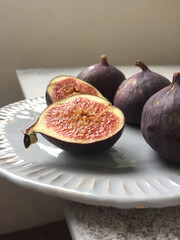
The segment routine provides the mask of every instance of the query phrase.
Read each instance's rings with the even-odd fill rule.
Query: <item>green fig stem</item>
[[[32,144],[37,142],[38,140],[38,139],[35,133],[27,134],[25,132],[24,137],[24,144],[25,148],[27,148]]]
[[[105,55],[101,55],[101,64],[104,65],[108,66],[109,65],[107,61],[107,56]]]
[[[139,60],[137,60],[135,64],[135,66],[139,66],[142,70],[142,71],[146,71],[150,69],[144,64],[144,63]]]

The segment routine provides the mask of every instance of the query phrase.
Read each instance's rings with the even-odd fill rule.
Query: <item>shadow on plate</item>
[[[178,163],[171,161],[161,156],[157,153],[155,153],[160,162],[166,167],[171,169],[174,170],[180,170],[180,162]]]
[[[135,161],[130,160],[126,158],[124,153],[119,149],[113,148],[110,149],[99,153],[86,155],[84,154],[74,154],[64,151],[61,152],[58,157],[60,166],[58,167],[64,167],[69,170],[73,170],[74,171],[75,169],[80,170],[91,172],[108,172],[116,174],[117,173],[126,173],[134,171],[136,171],[136,165]]]

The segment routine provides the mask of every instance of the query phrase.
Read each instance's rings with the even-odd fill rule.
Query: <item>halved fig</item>
[[[61,101],[55,102],[48,106],[41,114],[36,123],[26,130],[24,137],[24,144],[27,149],[32,143],[37,143],[37,138],[36,133],[39,133],[52,143],[64,150],[71,152],[82,153],[98,152],[112,147],[120,137],[123,131],[125,121],[124,116],[121,110],[115,107],[108,101],[102,98],[92,95],[82,94],[63,99]]]
[[[68,97],[80,94],[87,94],[103,97],[103,95],[94,87],[90,84],[85,82],[84,81],[74,77],[70,76],[58,76],[51,80],[48,86],[47,85],[46,93],[45,98],[46,96],[46,101],[47,105],[49,105],[54,102],[60,101],[60,100],[65,98]]]

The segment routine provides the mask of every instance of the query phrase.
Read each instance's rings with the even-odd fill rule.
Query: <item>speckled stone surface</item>
[[[118,209],[110,207],[99,207],[70,202],[66,201],[62,203],[66,217],[67,222],[69,226],[72,236],[74,240],[124,240],[128,239],[139,240],[148,240],[152,239],[163,240],[176,240],[180,239],[180,206],[156,209]]]

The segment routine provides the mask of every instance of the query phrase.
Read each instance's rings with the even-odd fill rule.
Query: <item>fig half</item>
[[[50,105],[51,103],[59,101],[64,98],[80,94],[87,94],[103,97],[103,96],[96,88],[80,79],[70,76],[58,76],[51,80],[48,86],[47,87],[45,96],[47,105]]]
[[[122,83],[117,90],[115,95],[113,104],[117,107],[119,107],[123,112],[125,116],[126,120],[127,123],[132,124],[140,125],[142,110],[144,105],[149,98],[158,91],[163,88],[169,85],[170,85],[170,81],[168,79],[161,75],[157,73],[153,72],[142,62],[138,60],[137,60],[135,65],[141,67],[142,71],[123,81]]]
[[[174,73],[172,82],[170,86],[166,87],[159,91],[150,98],[146,103],[143,109],[142,115],[141,126],[141,130],[144,137],[147,143],[160,155],[164,158],[172,162],[180,163],[180,73]]]
[[[101,61],[99,64],[95,64],[88,67],[81,71],[77,77],[89,83],[99,90],[103,96],[109,100],[111,102],[113,102],[113,99],[116,91],[119,86],[123,81],[125,78],[124,74],[118,69],[108,63],[106,54],[101,56]]]
[[[24,144],[27,149],[32,143],[37,143],[37,138],[36,133],[39,133],[52,143],[64,150],[71,152],[82,153],[93,153],[108,149],[113,146],[120,137],[123,131],[125,121],[124,116],[121,110],[115,107],[108,101],[102,98],[92,95],[82,94],[62,99],[61,101],[55,102],[48,106],[41,114],[36,123],[26,130],[24,137]]]

